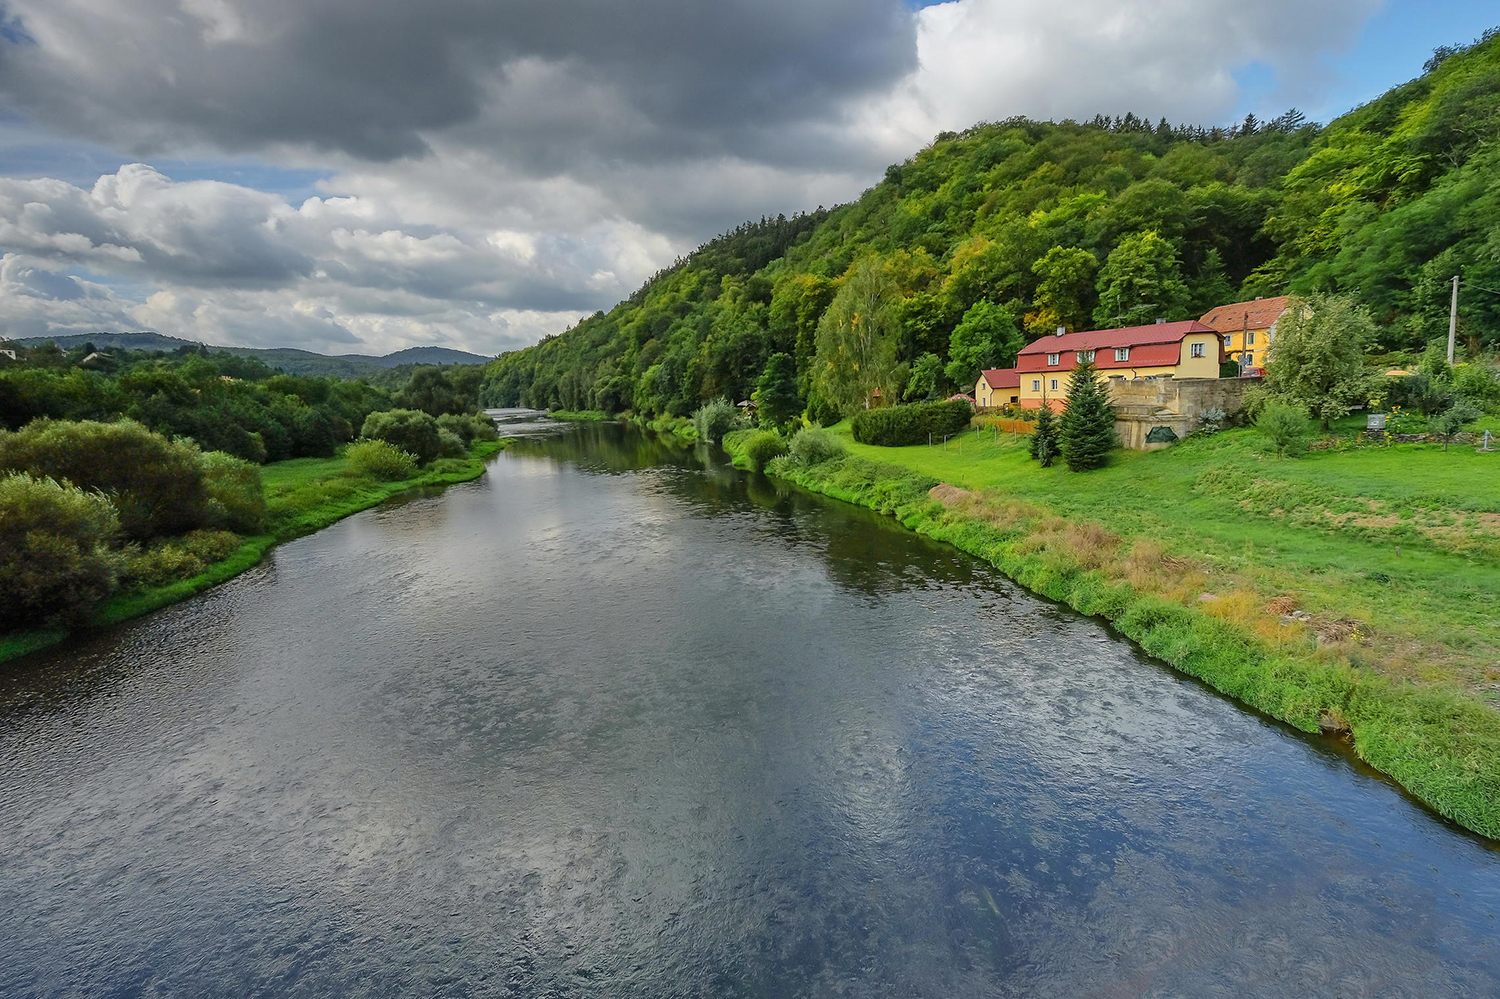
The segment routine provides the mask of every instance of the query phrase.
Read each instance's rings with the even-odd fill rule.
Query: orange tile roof
[[[1289,296],[1279,296],[1271,298],[1264,298],[1218,306],[1206,313],[1200,321],[1221,333],[1231,333],[1246,330],[1268,330],[1286,310]]]

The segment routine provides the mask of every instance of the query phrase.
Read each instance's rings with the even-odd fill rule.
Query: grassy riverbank
[[[943,447],[877,448],[857,445],[838,427],[849,453],[846,458],[803,469],[779,458],[767,470],[801,486],[893,515],[909,526],[985,559],[1029,589],[1111,622],[1146,651],[1255,708],[1306,731],[1341,731],[1358,754],[1443,815],[1493,838],[1500,838],[1500,640],[1486,596],[1500,591],[1494,536],[1500,525],[1500,456],[1421,446],[1276,459],[1249,433],[1233,432],[1149,454],[1122,454],[1102,471],[1081,475],[1029,462],[1022,442],[989,431],[971,432]]]
[[[266,552],[280,542],[308,534],[410,489],[448,485],[478,478],[483,473],[486,460],[506,446],[507,440],[475,442],[468,457],[437,459],[410,479],[391,482],[378,481],[355,472],[346,458],[303,458],[270,464],[260,469],[267,502],[266,533],[245,538],[231,554],[194,575],[162,585],[117,595],[100,609],[92,626],[107,626],[126,621],[187,598],[242,573],[260,562]],[[69,633],[61,630],[35,630],[0,636],[0,663],[61,642]]]

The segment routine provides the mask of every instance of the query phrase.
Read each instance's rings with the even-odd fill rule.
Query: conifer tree
[[[1082,362],[1074,370],[1070,379],[1067,405],[1058,423],[1057,436],[1064,461],[1071,471],[1085,471],[1100,467],[1106,462],[1109,451],[1118,444],[1114,429],[1114,415],[1092,362]]]
[[[1057,434],[1057,418],[1045,401],[1038,415],[1038,422],[1029,444],[1030,456],[1039,462],[1042,467],[1050,467],[1059,450]]]

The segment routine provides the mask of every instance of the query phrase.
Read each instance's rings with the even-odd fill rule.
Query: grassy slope
[[[945,447],[878,448],[855,445],[841,426],[852,455],[844,461],[800,470],[778,460],[769,469],[804,487],[892,514],[908,526],[984,558],[1035,592],[1111,621],[1150,653],[1257,709],[1311,732],[1326,723],[1347,727],[1354,750],[1439,812],[1471,829],[1500,839],[1500,712],[1494,711],[1496,630],[1477,597],[1500,584],[1493,561],[1455,553],[1417,531],[1398,556],[1382,530],[1407,530],[1401,518],[1358,535],[1322,521],[1294,523],[1265,504],[1249,504],[1204,489],[1227,468],[1251,468],[1254,477],[1306,500],[1306,488],[1333,507],[1376,498],[1412,514],[1492,509],[1500,457],[1420,447],[1282,459],[1262,455],[1250,435],[1235,432],[1156,453],[1119,455],[1109,468],[1084,476],[1027,461],[1021,443],[981,431]],[[1311,622],[1290,622],[1265,604],[1279,598],[1312,612]]]
[[[233,554],[194,576],[162,586],[115,597],[99,611],[97,626],[114,625],[182,600],[229,579],[258,564],[268,550],[276,544],[312,532],[410,489],[451,484],[475,479],[483,473],[486,459],[506,446],[506,441],[476,443],[466,459],[440,459],[412,479],[383,483],[353,474],[343,457],[296,459],[267,465],[261,470],[268,504],[267,534],[247,538]],[[67,637],[66,631],[28,631],[0,637],[0,663],[55,644]]]
[[[1500,526],[1483,515],[1500,511],[1500,456],[1430,445],[1315,453],[1296,459],[1268,456],[1250,432],[1239,431],[1153,453],[1118,452],[1107,468],[1081,476],[1059,465],[1043,470],[1027,457],[1023,441],[976,432],[947,447],[878,448],[847,441],[852,453],[874,460],[894,462],[961,488],[987,490],[1036,503],[1063,516],[1092,520],[1125,537],[1154,537],[1174,553],[1253,581],[1257,590],[1273,595],[1291,593],[1308,612],[1360,621],[1374,648],[1360,658],[1392,676],[1421,681],[1451,681],[1490,700],[1500,698],[1500,632],[1495,623],[1500,608],[1487,606],[1482,595],[1500,593],[1500,562],[1492,545]]]

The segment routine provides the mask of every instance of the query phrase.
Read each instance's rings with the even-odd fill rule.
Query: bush
[[[1497,380],[1495,372],[1482,364],[1471,363],[1454,368],[1453,383],[1455,394],[1461,397],[1472,399],[1487,407],[1500,403],[1500,380]]]
[[[1280,455],[1296,449],[1308,432],[1309,422],[1305,414],[1295,407],[1282,403],[1272,402],[1263,407],[1254,424],[1256,430],[1269,439]]]
[[[716,444],[721,443],[724,434],[737,428],[740,422],[739,412],[728,400],[721,397],[706,403],[694,412],[692,419],[699,440]]]
[[[209,523],[209,498],[200,451],[190,443],[171,441],[130,420],[111,423],[35,420],[17,433],[0,434],[0,471],[21,471],[104,493],[114,505],[122,529],[129,538],[139,539],[178,534]]]
[[[417,474],[417,460],[413,455],[383,440],[362,439],[349,445],[345,452],[345,456],[356,471],[371,478],[382,481],[398,481],[411,478]]]
[[[1446,451],[1453,438],[1465,425],[1478,419],[1484,414],[1480,405],[1472,399],[1458,398],[1447,411],[1433,418],[1429,423],[1431,430],[1443,437]]]
[[[445,429],[439,429],[439,456],[445,458],[461,458],[467,455],[468,448],[464,440],[455,432]]]
[[[777,434],[770,431],[756,431],[742,444],[742,452],[746,458],[752,471],[761,472],[771,459],[787,453],[787,443]]]
[[[863,411],[855,416],[852,425],[854,439],[861,443],[883,446],[899,446],[928,443],[929,435],[935,440],[958,433],[967,427],[974,414],[973,408],[967,401],[953,400],[949,401],[893,406]]]
[[[364,439],[383,441],[412,456],[418,464],[425,465],[441,455],[441,443],[437,419],[427,413],[411,409],[395,409],[372,413],[365,419],[360,435]]]
[[[791,438],[788,445],[788,452],[793,463],[801,467],[810,467],[841,457],[846,453],[846,449],[841,441],[831,433],[820,427],[808,427],[798,430]]]
[[[208,521],[212,526],[243,534],[257,534],[265,527],[266,503],[262,479],[258,468],[249,462],[222,452],[207,452],[201,459],[208,499]]]
[[[446,414],[436,418],[440,431],[449,431],[457,435],[462,441],[466,448],[475,441],[490,441],[497,440],[499,436],[498,430],[493,420],[482,414]]]
[[[131,544],[121,556],[120,583],[131,588],[161,586],[199,574],[213,564],[226,558],[241,546],[241,537],[228,531],[216,530],[198,530],[179,537],[154,542],[148,548]]]
[[[100,602],[110,595],[116,583],[116,559],[109,547],[119,530],[119,520],[107,497],[50,479],[15,473],[0,477],[0,608],[8,629],[14,627],[69,625],[86,621]]]

